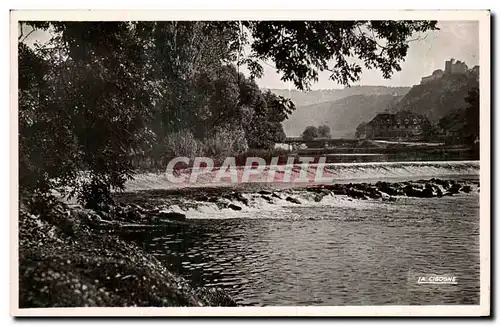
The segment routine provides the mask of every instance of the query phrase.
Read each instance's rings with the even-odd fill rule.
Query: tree
[[[322,125],[318,127],[318,136],[321,138],[331,138],[330,129],[331,128],[326,125]]]
[[[366,137],[366,129],[368,124],[365,122],[363,122],[359,124],[356,129],[355,136],[357,139]]]
[[[110,201],[112,188],[123,189],[126,179],[133,177],[132,153],[155,150],[160,156],[169,133],[184,131],[192,133],[199,139],[228,124],[245,131],[247,139],[259,148],[267,148],[284,137],[281,123],[295,108],[290,100],[260,91],[252,78],[263,75],[262,61],[271,60],[285,81],[292,81],[298,89],[307,89],[321,71],[331,71],[331,79],[346,85],[359,79],[361,65],[349,61],[356,58],[366,67],[380,69],[386,79],[400,69],[399,63],[404,59],[412,35],[436,28],[436,22],[418,21],[336,21],[314,22],[306,21],[119,22],[23,22],[37,29],[51,30],[52,37],[47,43],[29,47],[19,42],[19,102],[20,192],[48,194],[55,189],[66,195],[75,195],[90,208]],[[239,66],[244,64],[250,68],[251,78],[246,79],[239,72]],[[246,56],[243,49],[253,39],[250,53]],[[315,127],[309,138],[319,137]]]
[[[468,139],[473,142],[475,138],[479,136],[480,131],[479,127],[480,121],[480,105],[479,88],[474,88],[469,91],[467,96],[465,100],[467,104],[465,116],[465,126]]]
[[[250,55],[241,61],[249,65],[251,73],[255,76],[261,76],[263,71],[260,61],[270,60],[274,63],[277,70],[282,76],[282,81],[292,81],[299,90],[309,89],[310,83],[318,79],[318,73],[322,71],[331,72],[330,79],[344,85],[348,85],[359,80],[362,69],[361,64],[355,63],[352,59],[358,59],[367,69],[379,69],[387,80],[394,72],[402,70],[400,64],[406,56],[410,42],[415,40],[414,35],[437,29],[436,21],[396,21],[246,21],[241,24],[248,29],[253,38]]]
[[[466,115],[464,109],[459,109],[452,111],[439,120],[438,125],[438,127],[444,131],[449,130],[457,125],[463,125],[465,120]]]
[[[425,119],[422,124],[422,132],[423,136],[426,140],[430,140],[435,136],[437,135],[438,131],[435,125],[431,123],[428,119]]]
[[[148,116],[150,99],[144,87],[144,71],[141,58],[141,49],[134,39],[131,27],[128,23],[102,22],[52,22],[51,26],[55,34],[48,44],[31,49],[19,43],[20,70],[19,97],[20,123],[20,157],[23,162],[20,167],[20,190],[46,192],[54,188],[66,195],[77,195],[80,201],[89,205],[109,202],[111,187],[123,189],[124,183],[132,174],[129,154],[132,149],[137,147]],[[32,179],[33,173],[38,177]]]
[[[252,117],[244,126],[247,136],[247,141],[250,148],[263,149],[269,149],[273,148],[275,144],[283,141],[286,137],[281,122],[285,120],[290,112],[295,108],[291,101],[278,96],[268,90],[258,96],[258,99],[254,108]]]
[[[466,107],[450,112],[439,121],[439,127],[445,131],[450,130],[458,131],[460,138],[472,144],[479,135],[480,112],[479,91],[478,87],[474,87],[469,90],[467,97],[465,97]]]
[[[318,128],[317,128],[314,126],[308,126],[304,131],[302,134],[302,138],[306,141],[310,141],[314,139],[319,137],[319,133]]]

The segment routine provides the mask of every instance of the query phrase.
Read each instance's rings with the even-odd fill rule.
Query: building
[[[470,74],[476,75],[479,79],[479,66],[477,65],[470,69],[468,67],[464,62],[460,61],[456,61],[453,58],[445,62],[445,70],[438,69],[433,72],[432,75],[423,77],[421,79],[420,84],[425,84],[438,79],[445,75]]]
[[[445,62],[445,69],[444,74],[466,74],[469,70],[467,66],[464,62],[458,61],[455,62],[455,59],[451,59]]]
[[[444,73],[443,70],[439,69],[437,70],[435,70],[430,76],[422,77],[421,80],[420,84],[424,84],[432,81],[442,77]]]
[[[359,138],[378,139],[409,139],[423,137],[423,125],[429,122],[426,117],[409,111],[401,111],[394,114],[390,113],[380,113],[363,127],[364,130],[359,130],[357,134]]]

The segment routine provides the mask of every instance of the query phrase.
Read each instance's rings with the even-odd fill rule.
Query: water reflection
[[[182,274],[195,285],[223,288],[241,304],[256,305],[340,305],[423,304],[477,304],[479,300],[479,206],[477,194],[451,198],[409,199],[377,207],[366,206],[361,209],[334,207],[287,207],[280,211],[262,212],[260,219],[211,219],[191,220],[185,225],[180,225],[168,232],[143,235],[142,245],[173,269]],[[455,287],[424,289],[408,283],[408,272],[447,273],[457,276],[459,281]]]

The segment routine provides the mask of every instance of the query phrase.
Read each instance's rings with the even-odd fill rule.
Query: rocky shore
[[[387,182],[378,182],[374,184],[361,183],[355,184],[338,184],[307,188],[307,190],[322,193],[331,192],[335,195],[345,195],[353,198],[362,199],[393,199],[393,197],[400,196],[426,198],[449,196],[456,195],[460,193],[470,193],[474,187],[479,190],[479,182],[461,182],[453,180],[445,180],[433,178],[429,180],[408,181],[391,183]]]
[[[319,202],[326,196],[342,196],[350,199],[367,200],[395,201],[402,197],[431,198],[439,198],[445,196],[454,196],[474,192],[479,192],[479,182],[468,180],[448,180],[434,178],[426,180],[395,182],[355,183],[313,185],[287,189],[275,189],[263,187],[259,188],[254,187],[245,190],[232,187],[196,188],[181,190],[149,190],[132,193],[127,193],[117,196],[122,205],[122,213],[118,214],[124,221],[128,220],[137,223],[163,223],[173,220],[181,221],[187,217],[178,208],[185,210],[202,205],[213,204],[220,209],[228,209],[239,211],[252,206],[258,198],[269,204],[283,204],[283,201],[296,205],[307,204],[303,198],[312,198],[315,202]]]
[[[134,243],[122,239],[111,231],[124,224],[122,220],[116,219],[112,222],[104,220],[101,215],[111,217],[109,212],[100,214],[96,212],[75,207],[70,207],[62,203],[57,203],[46,214],[36,215],[30,214],[25,207],[21,204],[19,218],[19,308],[48,307],[85,307],[168,306],[236,306],[235,302],[220,290],[201,288],[194,289],[181,277],[170,272],[153,256],[145,252]]]

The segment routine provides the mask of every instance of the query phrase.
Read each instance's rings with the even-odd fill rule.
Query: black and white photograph
[[[267,12],[194,14],[151,13],[82,11],[18,11],[11,11],[11,110],[16,122],[11,133],[14,209],[11,213],[11,315],[70,315],[70,311],[93,316],[96,308],[122,308],[111,315],[235,315],[328,315],[332,313],[351,315],[457,315],[486,316],[490,314],[490,70],[490,11],[377,12],[324,13],[316,16]]]

